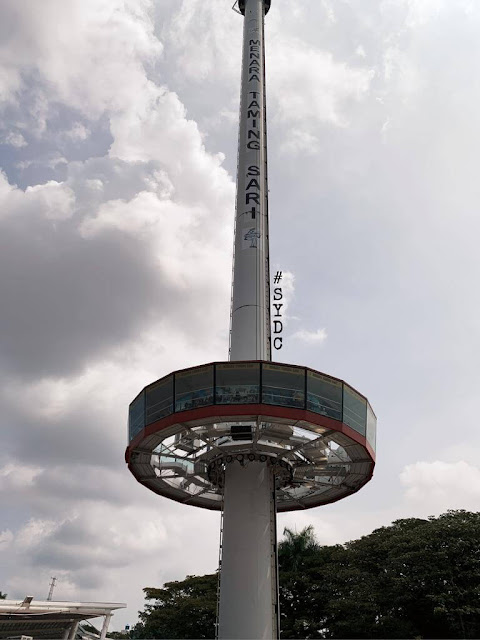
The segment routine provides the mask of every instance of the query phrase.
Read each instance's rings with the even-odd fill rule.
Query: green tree
[[[282,571],[293,571],[298,572],[315,554],[318,550],[319,546],[315,537],[313,526],[309,525],[301,531],[297,533],[286,527],[283,533],[285,537],[278,545],[278,551],[279,563]]]
[[[463,511],[450,511],[436,518],[399,520],[360,539],[346,544],[345,562],[337,567],[333,566],[329,576],[331,595],[327,602],[317,602],[314,618],[324,615],[327,621],[325,638],[480,638],[480,514]],[[312,579],[315,583],[319,578],[313,570]]]
[[[172,639],[183,638],[188,639],[215,638],[217,588],[218,574],[212,574],[203,576],[188,576],[185,580],[166,583],[163,589],[149,588],[144,589],[146,599],[153,602],[145,606],[145,610],[140,613],[140,624],[135,627],[132,637],[140,638]]]
[[[312,581],[310,575],[310,569],[322,551],[315,538],[313,526],[309,525],[298,533],[288,528],[284,529],[284,539],[278,544],[280,594],[280,622],[282,638],[311,638],[322,637],[317,634],[318,621],[312,619],[312,608],[316,586]]]
[[[480,638],[480,514],[463,511],[450,511],[436,518],[399,520],[368,535],[344,545],[322,546],[316,542],[312,526],[298,533],[285,529],[285,538],[279,543],[281,638],[288,638]],[[151,601],[140,615],[141,621],[130,633],[131,638],[214,638],[217,575],[198,576],[188,576],[184,581],[167,583],[163,589],[145,589],[146,599]]]
[[[7,594],[0,591],[0,599],[5,599],[7,598]]]
[[[480,514],[463,511],[450,511],[436,518],[420,519],[414,518],[399,520],[368,535],[342,546],[330,547],[315,546],[312,532],[288,533],[286,539],[279,546],[280,576],[280,605],[282,638],[480,638]]]

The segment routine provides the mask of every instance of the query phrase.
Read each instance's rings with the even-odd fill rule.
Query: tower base
[[[223,543],[220,579],[221,583],[220,596],[218,638],[222,640],[278,639],[278,625],[277,621],[278,603],[276,547],[276,524],[274,474],[271,466],[267,462],[247,461],[241,463],[235,460],[227,465],[225,471],[223,528]]]

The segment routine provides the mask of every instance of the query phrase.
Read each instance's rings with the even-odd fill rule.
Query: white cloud
[[[28,187],[25,192],[25,197],[26,201],[31,200],[38,206],[39,205],[43,211],[46,219],[53,220],[64,220],[70,217],[73,213],[75,202],[75,193],[67,186],[54,181],[50,181],[45,184],[32,186]]]
[[[441,15],[448,3],[447,0],[407,0],[405,4],[408,10],[406,24],[411,28],[421,27],[430,21],[434,20]],[[459,5],[466,4],[464,0],[460,0]]]
[[[8,492],[14,489],[24,489],[32,486],[36,477],[41,473],[42,468],[10,463],[0,468],[0,492]]]
[[[0,172],[0,223],[3,219],[3,225],[15,224],[19,217],[24,219],[31,215],[38,219],[61,221],[65,220],[73,214],[75,205],[75,195],[71,188],[65,184],[54,181],[49,181],[44,184],[30,186],[24,191],[9,184],[5,174]]]
[[[209,88],[212,81],[233,84],[238,82],[238,63],[240,59],[241,29],[241,21],[237,15],[224,9],[224,5],[217,1],[206,3],[201,0],[182,0],[169,25],[164,31],[168,48],[175,56],[178,65],[177,72],[181,71],[181,81],[187,79],[196,83],[205,83]],[[222,64],[218,64],[218,55],[222,52]],[[221,107],[226,106],[222,103]]]
[[[327,338],[327,334],[326,329],[320,328],[315,331],[311,331],[303,329],[296,331],[292,336],[292,337],[311,345],[316,345],[324,343]]]
[[[142,64],[151,62],[162,53],[162,45],[154,36],[150,14],[152,7],[150,0],[136,2],[116,0],[77,0],[67,3],[59,3],[55,0],[47,0],[33,7],[11,0],[6,0],[2,6],[3,15],[15,26],[0,48],[0,62],[5,72],[3,76],[3,98],[12,100],[28,77],[25,73],[33,67],[38,69],[40,81],[48,82],[48,100],[55,98],[78,109],[91,116],[98,115],[106,108],[117,107],[132,101],[133,96],[141,95],[146,81]]]
[[[79,122],[76,122],[70,130],[65,133],[66,137],[67,137],[74,141],[83,141],[87,139],[91,133],[89,129]]]
[[[283,271],[276,268],[272,270],[272,278],[281,271],[282,275],[281,281],[277,283],[273,282],[272,287],[272,320],[279,319],[285,327],[292,321],[297,321],[300,319],[296,316],[292,316],[289,312],[295,297],[295,275],[290,271]],[[312,345],[323,343],[327,338],[327,332],[323,327],[313,331],[302,329],[296,330],[291,337],[307,344]],[[277,301],[281,294],[282,298]]]
[[[436,513],[450,509],[460,508],[477,510],[480,498],[480,468],[461,460],[454,462],[445,462],[437,460],[433,462],[420,461],[406,466],[400,475],[400,479],[405,488],[405,498],[414,505],[422,504],[424,508]]]
[[[218,516],[204,511],[195,513],[195,528],[191,527],[192,515],[191,510],[155,496],[144,505],[132,504],[120,507],[114,505],[89,503],[72,505],[61,517],[54,520],[34,518],[29,521],[14,535],[7,531],[5,538],[9,555],[5,557],[4,564],[16,568],[6,586],[10,597],[20,597],[28,592],[41,599],[43,589],[47,590],[50,576],[55,574],[58,579],[55,595],[57,599],[98,600],[101,592],[104,601],[128,602],[129,610],[118,616],[113,625],[120,626],[119,620],[135,622],[137,610],[143,607],[142,588],[148,585],[159,585],[192,572],[192,566],[198,574],[212,572],[216,569],[218,538]],[[202,554],[195,552],[201,538]],[[36,579],[32,583],[32,572]]]
[[[336,21],[333,3],[329,0],[322,0],[322,4],[324,8],[328,21],[330,24],[334,24]]]
[[[349,103],[364,100],[368,93],[375,71],[366,67],[354,67],[335,60],[331,53],[308,45],[301,41],[277,35],[272,44],[273,52],[272,63],[269,68],[269,90],[274,95],[273,110],[273,122],[287,130],[288,134],[283,143],[285,150],[298,152],[318,150],[318,135],[326,124],[344,128],[349,125],[348,109],[345,108]]]
[[[142,587],[191,573],[213,571],[217,565],[218,517],[213,514],[200,514],[159,499],[134,482],[124,463],[127,405],[144,385],[173,369],[226,357],[234,182],[222,166],[223,154],[207,154],[197,123],[188,119],[180,98],[152,76],[164,48],[153,32],[153,2],[109,0],[63,3],[47,0],[40,11],[9,1],[1,8],[17,25],[16,39],[0,50],[3,97],[23,125],[43,144],[53,143],[53,152],[18,160],[17,169],[63,171],[63,178],[41,180],[20,190],[0,175],[0,218],[4,278],[1,283],[3,352],[1,376],[5,424],[3,454],[7,460],[0,474],[0,501],[14,513],[21,504],[22,518],[2,534],[2,582],[12,598],[30,592],[42,598],[53,570],[60,579],[55,596],[73,599],[129,601],[131,624],[142,605]],[[81,160],[66,145],[92,144],[102,118],[111,132],[102,155]],[[202,536],[202,555],[198,554],[197,534]],[[34,70],[35,83],[25,70]]]
[[[4,144],[10,145],[16,148],[21,148],[27,146],[27,142],[21,133],[17,132],[10,132],[4,136],[1,142]]]
[[[364,48],[362,45],[358,45],[355,51],[356,55],[362,58],[364,58],[366,57],[366,53]]]
[[[12,531],[8,530],[1,531],[0,534],[0,551],[9,547],[12,542],[14,537]]]

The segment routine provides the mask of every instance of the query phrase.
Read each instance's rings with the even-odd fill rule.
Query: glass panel
[[[200,406],[204,406],[213,404],[213,365],[197,368],[175,374],[175,411],[181,411],[195,408]]]
[[[366,434],[366,411],[367,401],[362,396],[345,384],[344,387],[344,403],[343,422],[365,437]]]
[[[260,381],[260,365],[257,363],[237,363],[233,364],[216,364],[216,404],[240,404],[259,403]]]
[[[159,456],[157,468],[161,471],[163,476],[168,471],[167,475],[177,475],[184,476],[194,472],[194,463],[179,456],[175,456],[167,454]]]
[[[340,421],[342,420],[342,382],[322,374],[307,370],[307,409],[316,413],[324,415]]]
[[[371,446],[375,452],[376,446],[376,430],[377,420],[369,404],[367,402],[367,440]]]
[[[262,402],[269,404],[294,407],[305,408],[305,369],[271,364],[262,364]]]
[[[152,384],[146,388],[146,425],[150,424],[163,417],[173,413],[173,376],[170,375]]]
[[[144,390],[132,401],[129,407],[129,442],[144,428],[145,396]]]

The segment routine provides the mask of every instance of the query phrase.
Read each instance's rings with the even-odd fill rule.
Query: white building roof
[[[111,616],[114,610],[125,608],[127,604],[121,603],[86,602],[46,601],[34,600],[31,596],[21,600],[0,600],[0,639],[24,635],[31,636],[35,639],[40,638],[47,639],[66,638],[75,624],[81,621],[102,616],[106,618]]]

